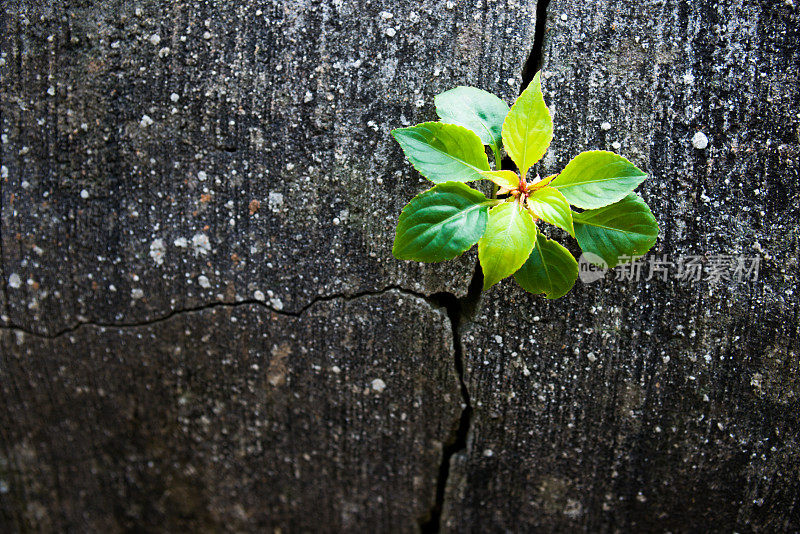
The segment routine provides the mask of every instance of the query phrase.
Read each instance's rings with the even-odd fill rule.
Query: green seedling
[[[573,236],[590,261],[608,268],[646,253],[656,241],[659,226],[646,203],[634,191],[648,176],[622,156],[606,151],[586,151],[577,156],[558,174],[543,178],[531,175],[531,168],[543,157],[553,138],[553,121],[543,97],[539,73],[510,108],[500,98],[480,89],[460,86],[434,97],[439,120],[391,131],[416,171],[436,185],[412,199],[400,213],[392,254],[398,259],[425,262],[437,262],[452,259],[478,244],[478,255],[484,278],[484,291],[511,274],[525,290],[554,299],[567,294],[578,277],[578,263],[566,248],[545,236],[536,224],[546,222]],[[465,184],[486,179],[495,184],[492,199]],[[517,166],[519,173],[501,168],[503,150]],[[490,166],[486,147],[492,152],[495,169]]]

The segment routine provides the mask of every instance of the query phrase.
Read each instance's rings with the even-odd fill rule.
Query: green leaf
[[[647,178],[646,174],[623,157],[608,151],[587,151],[576,156],[552,182],[551,186],[561,191],[565,197],[571,204],[581,208],[590,209],[596,209],[619,201],[625,197]]]
[[[578,263],[569,251],[557,242],[549,239],[539,233],[536,245],[526,262],[514,275],[516,280],[525,290],[535,294],[544,293],[547,299],[556,299],[565,295],[573,287],[578,276]]]
[[[482,175],[497,185],[502,189],[507,190],[512,190],[519,187],[519,177],[515,172],[507,170],[501,170],[497,171],[493,171],[483,172]]]
[[[590,252],[602,257],[609,267],[614,267],[619,263],[622,256],[639,256],[645,254],[654,244],[658,235],[659,227],[648,206],[637,194],[631,193],[621,201],[605,207],[573,214],[576,239],[584,252]]]
[[[518,98],[506,117],[502,129],[502,136],[507,153],[517,165],[523,178],[526,177],[528,169],[544,155],[553,137],[553,122],[549,111],[544,101],[541,86],[540,73],[537,73],[533,80]]]
[[[484,290],[517,271],[523,264],[530,254],[535,242],[537,231],[536,225],[530,213],[514,201],[500,204],[489,210],[488,221],[485,232],[478,242],[478,253],[484,276]]]
[[[562,194],[557,190],[551,187],[544,187],[537,190],[527,198],[527,206],[535,216],[547,222],[563,229],[574,237],[574,232],[572,212],[569,204]]]
[[[483,143],[490,146],[497,151],[502,145],[501,131],[503,122],[509,111],[509,106],[495,95],[477,88],[463,86],[459,86],[438,95],[434,99],[436,111],[442,122],[460,125],[467,128],[476,133]]]
[[[392,130],[392,134],[398,142],[415,169],[428,179],[436,183],[442,183],[450,181],[466,182],[484,179],[480,172],[490,170],[483,143],[476,134],[461,126],[436,122],[427,122],[411,127]]]
[[[483,234],[486,227],[488,207],[495,202],[488,199],[480,192],[458,182],[447,182],[435,186],[414,198],[403,210],[399,219],[393,249],[394,256],[399,259],[427,262],[436,262],[452,259],[472,247]]]

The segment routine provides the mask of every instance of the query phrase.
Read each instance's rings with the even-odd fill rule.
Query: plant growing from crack
[[[622,156],[606,151],[586,151],[573,158],[559,174],[543,178],[531,176],[531,167],[543,157],[553,137],[553,121],[543,97],[539,72],[511,108],[498,97],[477,88],[460,86],[434,97],[440,122],[428,122],[391,131],[416,171],[437,185],[415,197],[401,211],[392,253],[399,259],[426,262],[438,262],[455,258],[477,243],[485,290],[511,274],[525,290],[554,299],[567,294],[578,277],[578,262],[565,247],[541,233],[537,221],[549,223],[573,236],[589,261],[603,267],[614,267],[619,263],[644,254],[654,245],[659,227],[647,204],[634,191],[648,176]],[[495,183],[492,199],[465,184],[486,179]],[[501,169],[503,148],[520,172]],[[485,145],[492,150],[495,170],[490,167]]]

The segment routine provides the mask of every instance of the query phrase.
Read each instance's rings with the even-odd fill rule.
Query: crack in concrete
[[[94,321],[79,321],[52,334],[37,332],[16,324],[10,323],[0,326],[0,331],[5,330],[17,331],[33,337],[52,340],[73,333],[83,327],[109,328],[118,329],[146,327],[166,321],[180,315],[192,313],[199,313],[207,310],[219,308],[233,308],[250,305],[260,307],[273,313],[295,318],[302,317],[314,306],[320,303],[338,300],[342,300],[347,302],[361,298],[380,295],[390,292],[394,292],[414,298],[419,298],[424,300],[433,307],[443,307],[435,296],[430,296],[398,286],[388,286],[379,290],[366,291],[350,294],[334,294],[322,296],[312,300],[297,311],[289,311],[278,309],[264,301],[253,299],[248,299],[207,303],[192,307],[173,310],[163,315],[139,321],[110,323]]]
[[[349,301],[370,296],[381,295],[392,291],[411,297],[423,299],[431,306],[445,308],[450,323],[453,339],[454,364],[459,383],[462,400],[462,410],[449,440],[444,444],[437,478],[435,500],[431,507],[418,523],[421,533],[436,533],[441,531],[441,518],[450,477],[450,465],[454,454],[466,450],[471,429],[473,409],[464,371],[464,356],[461,335],[464,326],[473,321],[479,309],[482,291],[483,275],[480,264],[477,260],[466,297],[458,299],[453,293],[443,292],[427,295],[397,286],[388,286],[380,290],[364,291],[352,294],[330,294],[313,299],[297,311],[286,311],[278,309],[264,301],[252,299],[209,303],[190,308],[174,310],[162,316],[146,320],[127,323],[103,323],[95,321],[80,321],[53,334],[43,334],[12,324],[0,325],[0,330],[12,330],[43,339],[55,339],[74,332],[83,327],[112,328],[140,328],[164,322],[182,314],[197,313],[216,308],[232,308],[249,305],[261,307],[271,312],[291,317],[301,317],[316,304],[337,300]],[[536,7],[536,20],[532,50],[523,66],[520,93],[525,89],[542,66],[545,29],[549,0],[538,0]],[[499,168],[508,167],[510,162],[506,156]],[[3,266],[4,256],[0,247],[0,270]]]
[[[525,90],[535,75],[543,67],[544,43],[544,37],[546,28],[547,14],[550,0],[538,0],[536,7],[536,23],[534,33],[534,41],[529,55],[523,67],[520,94]]]
[[[451,440],[444,445],[437,483],[435,502],[426,515],[419,520],[420,531],[424,534],[437,533],[441,531],[441,520],[450,474],[450,466],[453,456],[461,451],[466,451],[471,428],[473,409],[469,392],[464,373],[464,356],[460,333],[466,323],[473,322],[479,308],[483,283],[483,275],[479,260],[476,260],[474,273],[466,296],[460,300],[450,293],[435,294],[431,298],[438,301],[447,309],[453,334],[454,362],[459,380],[462,398],[462,409],[457,426]],[[543,61],[544,37],[547,18],[547,10],[550,0],[538,0],[536,7],[536,20],[534,32],[534,43],[523,67],[520,94],[525,90],[537,72],[541,69]],[[514,168],[514,164],[507,155],[501,162],[499,168]]]
[[[439,468],[434,503],[423,517],[419,518],[419,527],[422,534],[440,532],[441,518],[449,476],[452,457],[458,452],[466,449],[471,425],[473,409],[464,374],[463,345],[461,341],[463,325],[473,321],[479,307],[483,283],[483,272],[477,260],[466,296],[460,299],[449,293],[437,293],[431,297],[433,301],[438,303],[446,309],[450,320],[453,339],[454,365],[458,377],[462,402],[462,410],[450,438],[442,447],[442,457]]]

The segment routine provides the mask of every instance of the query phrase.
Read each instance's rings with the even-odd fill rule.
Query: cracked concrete
[[[442,519],[442,531],[531,532],[684,532],[708,529],[733,532],[782,532],[798,530],[796,481],[800,467],[798,291],[800,120],[795,111],[800,100],[798,33],[800,12],[790,4],[661,1],[617,2],[551,1],[544,35],[543,88],[554,113],[555,136],[540,171],[543,176],[558,171],[579,151],[602,148],[624,154],[652,176],[640,189],[661,226],[661,236],[636,277],[578,284],[567,297],[554,302],[527,295],[509,279],[486,293],[476,319],[462,331],[465,377],[475,409],[467,449],[454,457]],[[759,257],[762,267],[757,280],[714,279],[706,268],[701,280],[679,279],[674,264],[666,277],[649,276],[650,261],[677,262],[683,255],[698,255],[707,263],[721,255]],[[691,140],[698,131],[709,137],[708,147],[696,149]],[[579,254],[572,241],[559,233],[557,237]]]
[[[434,95],[457,84],[479,85],[510,99],[515,95],[534,22],[532,1],[511,5],[372,2],[358,7],[340,2],[189,5],[147,0],[133,4],[106,2],[88,6],[66,0],[44,10],[23,4],[3,6],[2,17],[2,163],[8,171],[0,190],[3,275],[0,283],[9,296],[0,320],[2,394],[9,407],[2,421],[0,488],[10,496],[0,506],[2,527],[41,530],[332,530],[413,531],[440,510],[451,449],[463,446],[460,430],[465,395],[455,357],[459,338],[441,305],[458,321],[457,299],[466,297],[476,256],[436,266],[396,261],[390,255],[394,224],[402,206],[425,187],[387,133],[391,128],[430,119]]]
[[[320,302],[297,318],[254,304],[208,308],[133,327],[84,326],[56,339],[44,339],[6,330],[0,333],[0,364],[7,378],[0,387],[4,399],[25,399],[24,404],[12,400],[0,416],[3,431],[0,480],[6,490],[0,506],[5,526],[24,525],[39,531],[143,529],[148,530],[315,530],[322,522],[329,531],[345,531],[367,523],[379,530],[411,531],[433,497],[441,448],[461,410],[458,378],[453,365],[453,339],[446,312],[415,296],[389,291],[381,294]]]
[[[431,119],[434,95],[457,84],[475,84],[513,98],[534,22],[533,3],[462,5],[443,10],[434,2],[411,5],[373,3],[361,10],[340,2],[268,2],[257,7],[229,2],[201,8],[149,0],[135,5],[106,3],[84,8],[66,0],[44,14],[17,4],[4,10],[8,26],[19,30],[4,33],[2,127],[8,142],[1,146],[9,175],[3,189],[4,286],[10,292],[9,309],[2,321],[52,334],[78,323],[137,323],[177,310],[198,308],[213,302],[249,301],[261,294],[278,309],[297,312],[322,295],[354,295],[394,286],[422,294],[444,292],[465,296],[475,256],[435,265],[396,261],[390,254],[396,217],[403,205],[427,186],[404,161],[389,132],[392,128]],[[12,272],[22,281],[18,288],[7,288]],[[237,151],[218,151],[217,146],[237,147]],[[486,53],[496,60],[481,62]]]
[[[535,531],[698,530],[711,524],[730,531],[796,531],[798,456],[797,168],[798,154],[797,10],[790,2],[727,4],[670,0],[591,4],[570,0],[507,2],[291,2],[187,4],[158,1],[81,3],[61,0],[46,8],[19,3],[0,8],[0,164],[0,265],[4,314],[0,318],[0,530],[76,531]],[[581,149],[604,148],[622,152],[653,175],[642,191],[663,227],[656,254],[758,252],[764,261],[760,280],[748,286],[651,280],[580,285],[562,301],[546,302],[503,283],[485,295],[476,290],[475,254],[437,266],[394,261],[390,254],[394,223],[403,205],[425,187],[387,134],[391,128],[433,119],[432,95],[460,84],[482,87],[511,101],[541,63],[557,130],[542,171],[557,170]],[[697,131],[710,139],[704,150],[690,144]]]
[[[213,302],[192,308],[173,310],[163,316],[150,318],[142,321],[125,323],[78,322],[52,334],[43,334],[15,324],[0,326],[0,330],[9,330],[44,339],[55,339],[74,332],[83,326],[109,328],[133,328],[152,325],[186,313],[193,313],[216,308],[234,308],[240,306],[256,306],[261,307],[273,313],[293,317],[302,317],[312,308],[320,303],[337,300],[350,301],[369,296],[378,296],[389,292],[393,292],[424,300],[435,307],[440,305],[437,299],[397,287],[389,287],[374,291],[367,291],[350,295],[327,295],[313,300],[297,311],[289,311],[277,308],[262,300],[240,300],[233,302]]]

